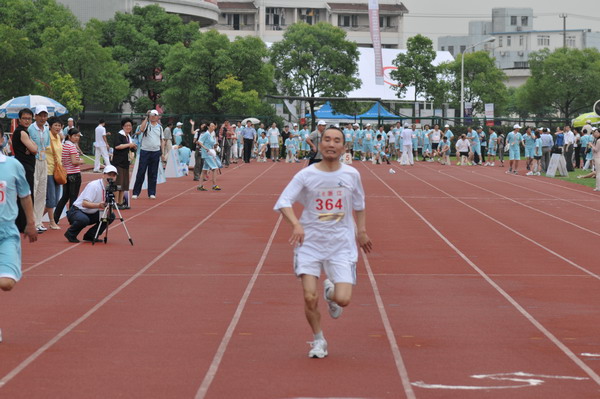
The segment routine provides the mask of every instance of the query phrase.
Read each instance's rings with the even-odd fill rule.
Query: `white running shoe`
[[[343,308],[329,298],[330,296],[329,294],[333,292],[334,288],[334,284],[328,279],[324,279],[324,297],[328,305],[328,310],[330,315],[334,320],[340,317],[343,311]]]
[[[535,175],[537,176],[541,176],[541,173],[540,172],[536,172]]]
[[[324,339],[320,339],[311,342],[307,342],[311,345],[311,350],[309,351],[308,356],[310,358],[323,358],[327,356],[328,355],[327,346],[327,341]]]
[[[152,199],[156,199],[156,196],[154,195],[150,195],[149,198]]]
[[[495,167],[495,163],[493,162],[489,165],[493,167],[494,165]]]
[[[132,199],[138,199],[138,195],[132,195]]]
[[[534,174],[534,172],[530,171],[525,174],[528,176],[533,176]]]

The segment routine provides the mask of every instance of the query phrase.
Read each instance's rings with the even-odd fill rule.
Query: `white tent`
[[[360,57],[358,61],[359,73],[359,77],[362,81],[361,87],[349,93],[347,97],[380,98],[384,100],[401,100],[414,101],[414,87],[408,87],[408,89],[401,98],[397,98],[397,92],[392,89],[392,85],[398,84],[390,76],[390,71],[397,68],[393,66],[392,62],[399,53],[404,53],[408,50],[390,49],[382,49],[382,56],[384,72],[384,85],[375,85],[374,58],[374,52],[373,48],[369,48],[359,47]],[[455,60],[448,51],[436,51],[437,56],[433,62],[434,65],[438,65],[444,62],[449,62]]]

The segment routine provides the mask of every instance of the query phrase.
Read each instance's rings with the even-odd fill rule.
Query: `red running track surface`
[[[359,280],[350,305],[339,320],[330,320],[322,303],[324,330],[331,354],[325,359],[307,359],[312,334],[304,318],[301,286],[292,273],[292,250],[288,243],[290,228],[272,208],[280,192],[302,165],[252,163],[226,169],[219,179],[222,192],[197,192],[189,176],[158,185],[158,200],[138,199],[123,215],[136,246],[131,247],[118,221],[109,228],[109,244],[69,244],[59,231],[45,232],[35,244],[23,243],[24,277],[12,293],[2,295],[0,322],[5,341],[0,345],[0,397],[13,398],[142,398],[600,398],[600,267],[596,248],[600,232],[599,197],[585,188],[544,178],[505,175],[502,168],[452,167],[421,163],[411,167],[392,166],[397,174],[389,174],[389,166],[355,163],[365,185],[369,234],[374,243],[374,252],[359,259]]]

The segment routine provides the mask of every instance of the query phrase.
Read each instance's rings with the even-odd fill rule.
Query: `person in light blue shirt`
[[[532,161],[531,170],[526,175],[534,175],[539,176],[541,175],[540,171],[541,167],[542,151],[542,141],[540,137],[540,131],[535,131],[534,136],[533,163]]]
[[[497,134],[493,128],[489,129],[488,152],[488,162],[484,165],[489,166],[495,166],[495,162],[498,148],[498,138]]]
[[[18,228],[15,223],[18,213],[17,197],[19,199],[27,220],[24,232],[31,242],[37,241],[37,234],[30,188],[26,178],[24,167],[19,161],[0,152],[0,255],[0,289],[4,291],[10,291],[22,276],[21,267],[21,240]],[[7,139],[3,135],[0,127],[0,145]]]
[[[382,160],[388,163],[386,164],[390,164],[388,157],[385,151],[386,143],[384,137],[383,139],[383,134],[379,133],[378,132],[377,137],[377,138],[374,144],[374,157],[376,161],[376,164],[380,164]]]
[[[310,147],[306,141],[306,138],[310,135],[310,131],[307,124],[304,124],[299,132],[300,138],[300,147],[299,155],[302,159],[306,159],[307,156],[310,151]]]
[[[38,232],[43,232],[48,229],[43,226],[42,219],[44,215],[47,191],[48,167],[46,157],[52,155],[50,151],[50,132],[47,125],[48,115],[47,108],[43,106],[36,107],[34,118],[35,122],[28,127],[28,132],[31,139],[37,146],[38,150],[35,156],[34,184],[33,195],[35,221]]]
[[[178,148],[178,154],[180,163],[182,164],[189,165],[190,160],[191,156],[191,150],[183,144]]]
[[[343,132],[345,139],[345,146],[346,152],[348,152],[352,153],[353,147],[353,138],[354,132],[350,123],[347,123],[345,129],[344,127]]]
[[[518,174],[518,171],[517,171],[520,158],[520,146],[523,145],[523,140],[521,132],[520,134],[521,125],[515,124],[513,128],[514,130],[507,135],[506,141],[506,145],[509,146],[509,170],[505,173],[510,174]]]
[[[524,136],[523,134],[524,146],[524,155],[526,159],[526,169],[531,171],[531,165],[533,161],[535,144],[536,136],[532,131],[531,127],[527,127]]]
[[[263,130],[260,135],[260,136],[257,141],[258,151],[257,161],[260,162],[266,162],[267,158],[266,155],[268,147],[268,140],[266,136],[266,132]]]
[[[480,141],[479,134],[470,127],[467,127],[467,139],[470,141],[472,153],[471,153],[469,158],[469,162],[475,165],[479,165],[481,161],[480,159],[481,151]]]
[[[422,140],[423,138],[422,147],[422,152],[423,160],[429,162],[433,162],[432,155],[432,146],[430,140],[430,136],[431,130],[429,125],[425,125],[422,134]]]
[[[212,191],[219,191],[222,189],[217,185],[216,178],[216,171],[221,167],[215,149],[217,142],[214,134],[216,127],[215,123],[211,122],[207,131],[201,134],[198,140],[199,146],[200,144],[203,161],[203,171],[205,179],[208,180],[208,172],[212,171]],[[197,188],[198,191],[209,191],[200,184]]]
[[[286,150],[286,163],[291,163],[298,162],[300,161],[296,159],[296,142],[290,137],[288,137],[284,142]]]
[[[354,140],[353,144],[354,158],[356,160],[360,160],[363,155],[363,146],[362,144],[363,132],[360,128],[360,127],[356,122],[353,126],[354,130],[354,136],[353,140]]]
[[[371,124],[366,124],[366,128],[363,132],[362,137],[363,161],[372,159],[374,148],[374,142],[376,139],[375,132],[372,128]]]

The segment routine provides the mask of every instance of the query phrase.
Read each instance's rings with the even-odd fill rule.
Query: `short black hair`
[[[127,117],[121,120],[121,127],[122,127],[127,123],[129,122],[130,123],[133,125],[133,120],[131,118]]]
[[[98,123],[100,124],[105,123],[105,120],[101,118],[102,119],[99,119]]]
[[[324,133],[328,130],[335,130],[341,133],[342,135],[343,142],[345,145],[345,135],[343,131],[338,127],[334,125],[330,125],[326,127],[326,129],[322,132]]]
[[[47,122],[48,122],[48,126],[52,127],[51,126],[56,123],[60,123],[61,125],[65,125],[64,124],[60,118],[56,116],[53,116],[49,118]]]
[[[23,114],[28,114],[32,116],[32,118],[34,114],[33,111],[29,108],[24,108],[20,110],[18,114],[18,117],[21,118]]]

